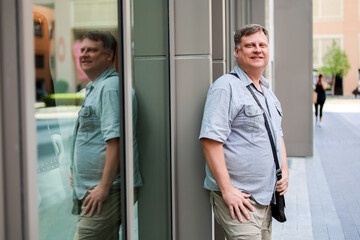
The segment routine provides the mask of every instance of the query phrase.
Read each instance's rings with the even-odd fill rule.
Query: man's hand
[[[248,221],[250,219],[250,215],[247,209],[248,209],[253,212],[254,208],[251,204],[247,199],[252,195],[244,193],[233,187],[228,191],[226,191],[222,192],[222,196],[226,204],[228,205],[231,216],[233,220],[237,216],[240,222],[243,222],[243,218],[242,213]]]
[[[72,179],[72,175],[71,171],[70,171],[68,176],[71,189],[74,189],[73,180]]]
[[[280,194],[280,195],[284,195],[287,191],[288,190],[289,178],[289,174],[288,169],[284,170],[283,169],[282,175],[282,179],[281,179],[278,181],[277,182],[276,191],[281,193]]]
[[[84,211],[84,215],[85,214],[89,213],[90,218],[94,214],[95,210],[97,210],[97,214],[100,214],[101,212],[103,202],[106,200],[110,192],[110,189],[108,189],[102,186],[103,185],[99,185],[94,188],[94,189],[87,191],[90,193],[89,194],[85,199],[83,205],[85,207]]]

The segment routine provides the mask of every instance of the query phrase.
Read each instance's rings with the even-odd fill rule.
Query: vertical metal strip
[[[131,0],[124,0],[123,3],[123,55],[124,63],[123,61],[124,70],[123,68],[124,78],[124,111],[125,131],[123,134],[125,141],[125,169],[126,173],[125,177],[126,185],[126,199],[125,203],[126,211],[127,233],[127,240],[134,240],[134,204],[133,172],[133,151],[132,106],[132,57],[131,50],[132,52],[131,37]]]
[[[17,51],[16,52],[16,57],[17,65],[16,69],[17,73],[16,77],[17,81],[17,87],[18,109],[17,107],[19,121],[18,122],[19,136],[18,143],[20,147],[18,152],[19,156],[19,164],[20,186],[21,195],[20,193],[21,204],[20,209],[21,207],[21,212],[22,218],[21,217],[22,232],[22,236],[25,240],[25,213],[24,206],[25,208],[24,191],[24,170],[23,146],[23,141],[22,137],[23,133],[23,130],[21,122],[22,118],[22,112],[23,104],[21,100],[21,79],[20,75],[21,70],[20,69],[21,65],[20,60],[20,41],[19,37],[20,27],[19,4],[18,0],[15,0],[15,28],[16,30],[15,43]]]
[[[119,0],[118,3],[118,54],[119,70],[118,68],[119,74],[119,103],[120,109],[119,113],[120,125],[120,130],[121,136],[125,133],[125,121],[124,114],[125,116],[124,103],[124,78],[125,80],[124,71],[124,61],[125,61],[123,52],[124,50],[124,35],[123,31],[124,27],[123,14],[123,1]],[[120,193],[121,209],[120,213],[121,215],[121,234],[120,239],[125,240],[127,239],[127,222],[126,215],[127,217],[126,198],[126,165],[125,158],[126,160],[125,153],[125,137],[120,137],[120,167],[121,183],[120,185],[121,189]]]
[[[34,115],[34,75],[33,30],[31,14],[31,2],[23,0],[15,1],[1,1],[0,14],[2,20],[6,19],[7,21],[0,21],[0,25],[1,49],[1,74],[2,82],[1,111],[2,109],[1,123],[2,129],[0,138],[4,139],[1,153],[2,177],[1,181],[3,193],[3,213],[2,217],[5,222],[2,226],[2,231],[1,235],[6,239],[38,239],[37,185],[37,173],[36,169],[37,165],[36,150],[36,131]],[[16,26],[11,30],[4,24],[11,21]]]
[[[176,133],[176,107],[175,74],[175,25],[174,21],[175,17],[174,13],[175,11],[175,4],[174,0],[168,0],[168,13],[169,23],[168,27],[169,41],[169,55],[170,91],[170,137],[171,141],[170,145],[171,167],[171,218],[172,222],[171,227],[172,240],[177,240],[177,236],[176,207],[177,204],[176,199],[176,185],[175,166],[176,168],[175,159],[175,149],[176,143],[175,139]]]
[[[35,105],[35,89],[34,78],[35,74],[34,63],[34,51],[33,32],[31,2],[24,0],[17,0],[17,18],[18,23],[17,38],[18,52],[17,56],[19,64],[18,65],[19,87],[18,91],[19,97],[19,103],[20,135],[20,142],[21,148],[20,152],[22,184],[23,192],[23,204],[24,228],[24,238],[32,240],[39,239],[38,203],[37,160],[37,151],[36,132],[36,125],[34,103]]]
[[[2,107],[4,99],[2,97],[3,97],[1,93],[0,97],[0,196],[5,196],[5,192],[4,187],[5,186],[4,179],[4,173],[3,175],[4,170],[3,166],[4,164],[5,158],[2,157],[4,156],[3,149],[3,130],[2,132],[3,126],[3,113],[4,111]],[[2,197],[0,199],[0,239],[5,239],[5,225],[6,221],[5,216],[5,199],[6,198]],[[2,35],[1,31],[2,29],[0,24],[0,78],[3,79],[3,71],[2,67],[3,63],[3,59],[2,56],[4,56],[2,52],[1,45],[2,47]],[[0,83],[0,93],[4,92],[3,91],[2,84],[2,80]],[[2,14],[1,12],[3,8],[3,7],[0,1],[0,13]]]

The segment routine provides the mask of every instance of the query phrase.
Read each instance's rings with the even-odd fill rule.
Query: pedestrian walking
[[[323,108],[326,98],[326,92],[327,84],[324,79],[326,77],[322,74],[319,74],[318,79],[318,80],[315,84],[314,88],[317,96],[314,104],[315,106],[315,114],[316,122],[317,126],[321,127],[322,125]]]

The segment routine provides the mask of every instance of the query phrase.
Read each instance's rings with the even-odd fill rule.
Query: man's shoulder
[[[242,85],[240,79],[235,76],[231,74],[227,73],[228,74],[225,74],[220,77],[212,84],[211,89],[227,89],[229,90],[233,88],[234,87],[241,87]]]
[[[104,80],[101,83],[103,89],[106,90],[119,90],[119,78],[117,73],[114,74],[106,76]]]

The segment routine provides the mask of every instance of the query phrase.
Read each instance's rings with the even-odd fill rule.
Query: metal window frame
[[[119,19],[118,28],[120,29],[119,34],[119,49],[120,77],[119,82],[120,100],[120,119],[122,120],[121,127],[122,137],[120,139],[120,150],[121,186],[121,207],[122,229],[122,240],[130,240],[134,239],[134,207],[133,170],[133,153],[132,138],[133,140],[132,131],[133,128],[132,123],[132,60],[131,49],[132,51],[131,42],[131,0],[123,0],[118,2],[118,21]]]
[[[1,116],[0,114],[1,131],[0,180],[0,192],[2,197],[0,201],[1,223],[0,227],[1,231],[0,236],[4,239],[38,239],[37,183],[37,169],[36,135],[34,105],[35,101],[34,90],[34,54],[31,3],[25,0],[2,0],[0,10],[1,23],[0,28],[0,67],[1,83],[0,90]]]

